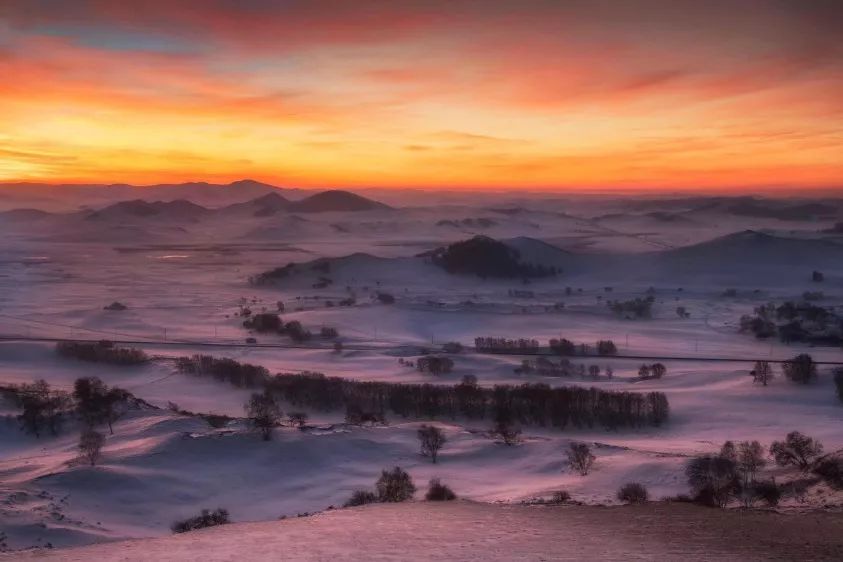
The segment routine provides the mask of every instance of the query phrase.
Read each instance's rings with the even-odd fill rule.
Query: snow
[[[828,452],[843,448],[843,413],[826,366],[816,384],[800,387],[778,377],[765,389],[751,383],[752,359],[783,360],[803,351],[822,361],[843,361],[840,349],[788,345],[737,333],[737,319],[765,302],[797,299],[805,290],[823,290],[822,306],[843,306],[841,241],[818,231],[833,223],[738,217],[716,207],[669,201],[633,212],[616,200],[512,200],[496,195],[478,202],[452,197],[409,208],[390,198],[391,209],[295,214],[283,210],[257,218],[250,203],[222,211],[223,204],[200,212],[180,202],[186,189],[168,189],[167,208],[189,208],[194,221],[179,221],[169,213],[86,221],[82,212],[0,214],[0,331],[0,384],[18,384],[43,378],[56,388],[69,390],[77,377],[93,376],[126,389],[159,409],[134,410],[116,422],[97,467],[79,464],[76,449],[79,427],[69,422],[60,436],[37,439],[20,431],[10,404],[0,405],[0,528],[10,547],[63,546],[169,534],[169,525],[204,508],[226,507],[237,522],[265,521],[341,505],[354,489],[371,487],[382,469],[400,464],[422,488],[429,478],[440,477],[462,497],[479,502],[519,502],[564,489],[586,504],[614,504],[616,488],[631,480],[645,484],[655,499],[688,492],[682,470],[689,456],[716,451],[724,440],[759,440],[765,445],[796,429],[822,440]],[[264,443],[239,420],[221,429],[165,409],[170,401],[187,411],[241,416],[251,391],[177,373],[171,358],[202,353],[265,366],[272,372],[316,371],[357,380],[450,384],[474,374],[482,385],[529,382],[666,393],[672,416],[667,426],[630,431],[524,429],[524,443],[509,448],[488,437],[489,421],[438,420],[448,439],[437,466],[419,455],[416,432],[422,421],[390,418],[387,428],[344,427],[341,412],[309,412],[313,428],[277,428],[274,441]],[[454,372],[436,378],[397,363],[400,356],[412,360],[422,348],[457,340],[470,347],[477,336],[530,337],[544,341],[561,336],[580,343],[613,338],[622,353],[643,359],[587,358],[582,363],[613,367],[614,379],[562,379],[514,373],[520,358],[466,352],[454,356]],[[522,282],[449,275],[417,254],[480,233],[505,241],[530,261],[555,262],[564,268],[560,278]],[[131,340],[157,359],[138,368],[95,365],[57,357],[51,341],[29,341],[33,337]],[[284,321],[299,320],[316,334],[322,326],[336,327],[347,349],[335,354],[330,341],[317,338],[300,348],[284,348],[290,341],[280,335],[251,334],[242,327],[241,306],[274,312],[278,301],[285,303]],[[651,286],[655,292],[654,318],[634,322],[611,315],[606,300],[642,297]],[[573,440],[591,443],[598,460],[585,478],[567,469],[564,451]],[[298,273],[273,285],[250,286],[248,277],[296,261]],[[637,368],[648,356],[666,357],[667,376],[660,380],[638,381]],[[438,220],[489,216],[496,224],[485,227],[437,227]],[[808,505],[840,504],[839,494],[814,489]],[[374,296],[381,290],[397,297],[394,305],[380,304]],[[317,258],[329,258],[329,273],[310,269]],[[823,269],[825,283],[810,283],[811,269]],[[325,305],[355,295],[353,308]],[[334,281],[325,290],[312,287],[321,275]],[[765,474],[783,479],[793,475],[771,467]],[[123,311],[102,310],[116,300],[129,307]],[[530,290],[533,298],[511,296],[510,289]],[[666,220],[652,209],[688,219]],[[678,305],[692,313],[686,320],[676,315]],[[347,517],[333,512],[312,521]],[[739,289],[736,298],[721,295],[728,288]]]

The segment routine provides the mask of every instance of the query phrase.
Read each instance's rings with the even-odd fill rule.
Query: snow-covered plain
[[[95,468],[77,461],[78,426],[68,422],[60,436],[37,439],[20,431],[9,403],[0,408],[0,526],[8,548],[76,545],[107,540],[166,535],[172,522],[207,508],[226,507],[235,521],[259,521],[340,506],[355,488],[371,487],[382,468],[399,465],[407,469],[421,488],[429,478],[440,477],[462,497],[483,502],[518,502],[564,489],[584,503],[614,504],[617,487],[630,480],[645,483],[654,499],[688,492],[682,470],[689,455],[716,451],[724,440],[758,440],[766,445],[795,429],[822,440],[828,452],[843,448],[843,407],[838,401],[826,366],[813,386],[794,386],[779,376],[766,389],[752,384],[750,359],[786,359],[803,351],[822,361],[843,361],[840,348],[791,345],[738,333],[737,319],[768,301],[797,300],[804,291],[824,291],[823,306],[843,306],[843,247],[839,234],[825,233],[841,215],[799,220],[735,215],[725,202],[639,201],[634,208],[613,200],[508,200],[478,195],[474,204],[452,198],[419,206],[348,212],[265,212],[266,202],[198,210],[183,204],[149,215],[144,206],[108,207],[91,219],[88,211],[0,213],[0,337],[0,384],[19,384],[41,378],[66,391],[79,376],[97,376],[158,407],[130,411],[116,423]],[[509,448],[488,437],[489,422],[437,421],[449,439],[436,466],[419,455],[416,431],[422,421],[390,418],[388,427],[346,427],[341,412],[312,412],[310,429],[277,428],[274,441],[264,443],[239,420],[222,429],[166,409],[169,401],[188,411],[241,416],[250,391],[177,373],[170,358],[201,352],[266,366],[273,372],[313,371],[359,380],[456,384],[464,375],[475,375],[481,385],[528,382],[667,393],[672,415],[666,427],[615,431],[525,429],[523,444]],[[582,361],[614,369],[614,378],[558,378],[515,374],[518,358],[467,352],[455,356],[454,372],[434,378],[397,362],[418,357],[419,349],[457,340],[470,347],[477,336],[564,338],[579,342],[614,339],[621,355],[666,357],[667,376],[660,380],[639,381],[636,374],[643,359],[597,358]],[[449,275],[417,254],[477,234],[503,239],[533,259],[562,267],[562,275],[529,284]],[[240,308],[274,311],[279,300],[285,304],[284,320],[298,320],[317,333],[321,326],[336,327],[347,349],[337,354],[320,338],[300,349],[273,347],[290,341],[279,335],[254,335],[258,344],[246,346]],[[62,359],[53,352],[54,343],[36,338],[131,340],[157,359],[142,367],[117,367]],[[309,271],[274,285],[252,286],[249,277],[290,262],[304,263],[330,256],[332,285],[316,290],[317,272]],[[622,320],[610,314],[605,301],[643,296],[650,289],[656,298],[652,320]],[[583,478],[566,467],[564,451],[571,440],[593,442],[597,460],[594,471]],[[801,506],[840,505],[839,494],[819,486]],[[352,294],[358,299],[353,307],[325,306]],[[381,291],[395,295],[396,304],[380,304],[374,296]],[[124,302],[128,311],[103,310],[112,301]],[[813,268],[826,274],[822,285],[810,281]],[[510,296],[512,289],[533,291],[533,297]],[[768,475],[788,479],[787,471],[771,468]],[[675,314],[680,305],[690,312],[690,319]]]

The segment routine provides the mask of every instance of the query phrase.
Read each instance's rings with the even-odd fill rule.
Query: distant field
[[[165,538],[119,542],[72,549],[18,553],[0,559],[89,561],[134,560],[395,560],[839,560],[843,559],[843,513],[814,512],[796,515],[757,511],[720,510],[680,504],[654,504],[643,506],[609,507],[578,506],[562,507],[507,506],[457,502],[450,504],[413,503],[407,504],[387,504],[329,512],[311,517],[281,521],[232,525]]]

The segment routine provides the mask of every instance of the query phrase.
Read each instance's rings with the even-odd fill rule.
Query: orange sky
[[[144,3],[97,0],[0,2],[0,181],[159,183],[192,180],[223,181],[249,177],[287,186],[573,189],[642,188],[734,191],[843,186],[843,3],[831,0],[649,1],[316,1],[151,0]]]

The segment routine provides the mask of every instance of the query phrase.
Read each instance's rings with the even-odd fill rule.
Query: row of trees
[[[477,337],[475,340],[475,347],[476,351],[489,352],[518,351],[524,353],[537,353],[540,348],[539,341],[535,339],[529,339],[523,338],[515,339],[511,339],[503,337]]]
[[[448,357],[440,356],[422,356],[417,359],[416,364],[417,371],[430,373],[436,375],[451,373],[454,365],[454,361]]]
[[[564,356],[574,356],[578,355],[585,356],[593,355],[596,350],[597,355],[605,356],[617,354],[617,347],[612,340],[598,340],[593,348],[588,344],[583,343],[577,344],[565,338],[555,339],[549,339],[548,346],[552,353]],[[538,340],[525,338],[511,339],[503,337],[477,337],[475,341],[475,350],[483,352],[505,352],[538,353],[541,348]]]
[[[523,359],[520,366],[515,368],[515,372],[519,374],[537,374],[542,376],[563,377],[569,377],[578,376],[584,379],[587,375],[593,379],[597,379],[603,372],[610,380],[613,376],[614,372],[611,366],[607,366],[603,371],[598,365],[575,364],[563,357],[559,362],[555,362],[545,357],[538,357],[534,359]]]
[[[607,301],[607,306],[614,314],[629,319],[652,318],[652,308],[655,298],[652,294],[643,298],[639,297],[629,300],[624,301],[616,300],[611,300]]]
[[[787,379],[794,383],[806,385],[816,380],[818,373],[818,369],[816,363],[809,354],[799,354],[791,359],[782,363],[782,371]],[[776,377],[773,368],[769,362],[765,361],[756,361],[753,368],[750,373],[753,377],[753,381],[766,386]],[[841,390],[843,393],[843,374],[839,374]],[[843,369],[838,372],[843,373]]]
[[[261,333],[276,333],[289,336],[292,341],[300,343],[306,341],[312,338],[312,333],[303,326],[299,321],[295,320],[284,323],[280,316],[274,313],[259,313],[251,316],[243,321],[243,326],[248,329]],[[335,336],[323,336],[324,337],[337,337]]]
[[[357,381],[311,373],[268,375],[265,369],[241,364],[229,359],[216,359],[205,356],[178,359],[179,370],[196,375],[210,375],[239,387],[261,388],[294,406],[325,411],[340,411],[354,408],[360,411],[382,415],[388,411],[404,418],[427,419],[454,419],[458,416],[474,419],[493,419],[502,411],[508,412],[514,421],[525,424],[560,428],[604,426],[608,429],[662,424],[668,419],[669,409],[667,398],[663,393],[636,393],[574,387],[553,388],[545,384],[499,385],[491,389],[480,387],[474,376],[466,376],[459,385],[403,384],[372,381]]]
[[[752,333],[760,340],[778,335],[783,342],[803,342],[821,345],[840,345],[843,341],[843,318],[830,309],[815,305],[808,302],[786,302],[778,306],[772,303],[756,307],[751,315],[745,315],[740,318],[740,331]],[[806,293],[805,297],[815,297],[810,293]]]
[[[617,347],[612,340],[598,340],[593,348],[586,343],[576,344],[569,340],[562,338],[560,339],[553,339],[549,340],[549,347],[552,352],[559,355],[568,356],[582,355],[583,356],[593,355],[596,350],[596,355],[607,356],[617,354]]]
[[[113,434],[112,425],[125,410],[132,394],[116,387],[110,388],[97,377],[86,377],[77,379],[72,393],[54,389],[44,380],[38,380],[33,383],[2,388],[3,395],[20,409],[21,413],[17,416],[23,430],[39,437],[46,431],[53,435],[58,435],[64,420],[75,415],[88,429],[106,423]]]
[[[56,352],[61,356],[85,361],[125,365],[136,365],[146,363],[150,359],[144,351],[136,348],[116,346],[113,342],[104,340],[97,342],[64,341],[56,344]]]

